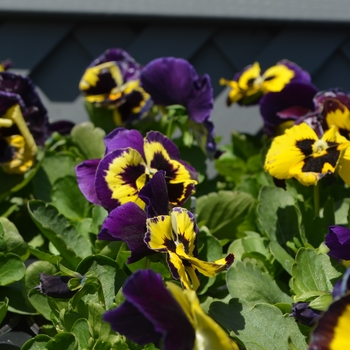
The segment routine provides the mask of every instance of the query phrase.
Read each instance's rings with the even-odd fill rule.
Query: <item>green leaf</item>
[[[85,122],[74,126],[71,132],[72,141],[79,149],[86,158],[87,159],[91,159],[102,158],[104,154],[105,150],[105,146],[103,140],[105,133],[102,129],[96,127],[90,122]]]
[[[328,309],[333,300],[332,295],[330,292],[329,294],[325,294],[321,295],[310,302],[309,307],[310,307],[317,310],[324,311]]]
[[[228,289],[231,296],[246,300],[246,301],[255,303],[262,302],[270,304],[274,304],[283,302],[287,303],[291,303],[292,301],[291,297],[281,291],[272,277],[268,274],[263,272],[258,268],[249,263],[245,265],[241,262],[236,262],[228,271],[226,276]]]
[[[0,253],[0,286],[5,286],[22,279],[26,271],[25,267],[19,256],[11,253],[6,254]]]
[[[267,240],[256,233],[255,235],[252,235],[238,239],[234,240],[230,245],[228,249],[228,253],[233,253],[235,257],[235,261],[241,261],[244,253],[256,252],[261,254],[267,257],[270,255],[268,250],[266,246],[267,244]]]
[[[1,323],[5,317],[8,309],[9,299],[7,297],[3,300],[5,301],[0,302],[0,325]]]
[[[79,221],[86,217],[88,213],[90,205],[81,192],[77,184],[76,178],[71,176],[67,176],[57,180],[54,185],[51,192],[51,196],[53,205],[59,210],[59,212],[69,219]]]
[[[105,256],[101,255],[94,255],[86,258],[81,262],[77,268],[77,272],[78,272],[84,275],[89,272],[94,274],[99,280],[101,284],[106,305],[107,309],[114,301],[115,296],[124,283],[127,277],[124,271],[120,270],[117,263],[111,259]]]
[[[6,247],[6,253],[13,253],[21,257],[22,261],[24,261],[28,258],[29,254],[29,250],[27,244],[19,233],[15,225],[6,218],[0,217],[0,226],[2,226],[3,232],[3,237]]]
[[[40,260],[50,262],[48,263],[54,264],[58,264],[62,259],[62,257],[50,254],[51,253],[45,252],[39,249],[35,249],[31,247],[30,248],[30,253]]]
[[[275,258],[290,275],[292,275],[292,266],[295,261],[294,260],[279,243],[275,241],[271,241],[269,244],[269,248],[272,254]]]
[[[244,343],[246,349],[253,350],[290,350],[289,345],[289,338],[293,341],[298,350],[306,350],[307,346],[306,342],[297,325],[294,319],[288,316],[283,316],[282,312],[276,306],[260,303],[250,303],[244,300],[239,300],[235,298],[230,300],[229,305],[217,301],[212,303],[210,306],[209,314],[219,323],[232,332]]]
[[[95,104],[85,101],[85,107],[89,115],[90,119],[96,127],[98,127],[102,129],[107,133],[111,132],[113,130],[117,127],[113,119],[113,109],[111,109],[104,107],[96,106]]]
[[[96,303],[90,302],[88,303],[89,311],[89,316],[88,320],[91,328],[92,330],[94,340],[95,339],[99,339],[103,341],[106,341],[111,331],[110,324],[106,322],[103,321],[103,315],[106,310],[100,305]]]
[[[73,334],[65,332],[61,332],[63,333],[58,333],[54,338],[47,342],[46,347],[47,350],[56,350],[60,349],[69,350],[76,350],[77,346],[76,340]]]
[[[44,350],[48,349],[46,347],[47,342],[51,340],[51,339],[48,335],[40,334],[29,340],[22,346],[21,350]]]
[[[308,248],[301,248],[298,252],[292,267],[292,287],[296,296],[297,301],[310,301],[305,299],[305,293],[312,292],[311,295],[316,295],[320,292],[331,292],[333,289],[333,281],[342,275],[332,265],[329,257],[327,254],[319,253],[314,249]]]
[[[249,213],[255,201],[249,194],[241,192],[220,191],[217,193],[211,193],[208,195],[198,198],[196,211],[198,215],[197,222],[203,222],[209,229],[213,236],[217,237],[219,239],[223,239],[225,238],[232,239],[236,237],[237,228],[245,219],[245,218]]]
[[[100,232],[103,221],[105,220],[108,214],[107,210],[106,210],[102,207],[98,206],[94,206],[92,210],[92,215],[91,232],[97,234]]]
[[[75,268],[82,259],[92,254],[91,248],[89,243],[83,236],[79,236],[75,228],[69,224],[66,218],[59,214],[56,208],[49,204],[39,201],[33,200],[28,202],[28,210],[34,222],[40,230],[54,245],[56,249],[60,252],[61,256]]]
[[[282,189],[277,187],[271,187],[267,186],[262,188],[260,194],[260,203],[258,206],[258,219],[263,230],[264,230],[271,241],[276,241],[282,245],[289,241],[293,240],[294,237],[300,237],[301,229],[301,215],[295,204],[295,200],[289,193]]]
[[[88,347],[89,339],[91,337],[89,328],[89,324],[87,320],[82,318],[76,321],[73,326],[71,331],[74,335],[79,345],[79,349],[84,349]]]

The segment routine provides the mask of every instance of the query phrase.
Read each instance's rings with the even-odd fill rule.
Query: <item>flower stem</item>
[[[168,118],[170,117],[166,118],[168,119],[167,127],[166,136],[170,139],[172,135],[172,129],[173,119],[172,117]]]
[[[320,205],[319,188],[319,184],[317,183],[314,187],[314,215],[315,217],[319,217]]]

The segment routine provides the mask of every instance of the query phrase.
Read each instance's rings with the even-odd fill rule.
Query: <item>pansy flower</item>
[[[84,95],[86,102],[93,105],[110,109],[113,117],[114,125],[119,126],[129,123],[144,116],[150,108],[152,103],[148,94],[141,88],[139,79],[140,75],[141,67],[128,53],[121,49],[112,48],[107,50],[94,60],[86,70],[79,84],[79,88]],[[95,111],[87,108],[92,118]]]
[[[197,174],[193,167],[181,160],[179,151],[173,142],[158,132],[150,131],[145,138],[136,130],[127,130],[123,128],[117,128],[105,137],[106,153],[102,159],[87,160],[78,165],[76,169],[78,184],[82,192],[88,200],[107,209],[111,209],[128,202],[134,202],[143,209],[146,205],[139,197],[139,192],[158,170],[165,170],[169,201],[173,205],[180,205],[185,202],[194,190],[197,180]]]
[[[342,166],[341,162],[346,148],[349,147],[350,143],[345,137],[341,136],[335,128],[330,129],[319,139],[314,130],[307,123],[303,123],[286,130],[285,134],[279,136],[274,139],[266,156],[264,168],[268,172],[274,177],[278,179],[284,179],[295,178],[304,185],[308,186],[317,184],[318,180],[326,175],[335,173]]]
[[[194,215],[190,212],[183,208],[176,207],[171,210],[170,215],[162,215],[147,219],[147,230],[145,238],[145,242],[150,249],[167,254],[167,262],[174,278],[180,280],[184,288],[196,290],[199,286],[199,281],[196,273],[197,271],[208,277],[213,277],[218,273],[226,269],[232,265],[234,258],[233,254],[228,254],[226,257],[213,262],[208,262],[202,261],[197,258],[196,241],[198,229],[195,220]]]
[[[296,64],[287,60],[282,60],[262,73],[259,63],[257,62],[244,68],[242,71],[236,74],[233,80],[220,79],[220,84],[231,88],[227,98],[227,105],[229,106],[234,103],[238,103],[242,105],[249,105],[257,103],[262,96],[270,92],[280,92],[288,83],[295,81],[301,81],[310,82],[311,80],[309,73],[303,70]]]
[[[210,115],[213,108],[213,91],[210,80],[210,77],[206,74],[199,76],[192,65],[184,59],[171,57],[163,57],[154,60],[149,63],[142,69],[140,78],[142,86],[151,97],[155,104],[163,106],[178,105],[184,106],[187,110],[191,129],[198,142],[210,155],[214,155],[216,151],[216,147],[213,134],[214,130],[213,124],[210,120]]]
[[[164,350],[203,350],[207,349],[238,350],[238,346],[219,325],[203,312],[200,306],[199,301],[194,291],[184,290],[170,282],[164,285],[160,275],[151,270],[141,270],[136,272],[128,278],[123,287],[123,293],[126,300],[117,308],[106,312],[103,317],[104,321],[110,323],[113,330],[125,336],[139,345],[144,345],[152,343]]]
[[[37,145],[44,145],[44,142],[48,135],[48,130],[49,126],[48,122],[47,111],[41,102],[32,82],[29,78],[8,72],[0,72],[0,164],[3,170],[8,173],[23,174],[33,165],[37,150]]]
[[[275,136],[283,134],[286,128],[290,127],[296,123],[300,124],[301,118],[314,110],[314,97],[318,90],[314,85],[307,81],[293,81],[285,86],[280,92],[273,92],[266,94],[261,98],[259,103],[260,111],[264,124],[264,132],[269,136]]]

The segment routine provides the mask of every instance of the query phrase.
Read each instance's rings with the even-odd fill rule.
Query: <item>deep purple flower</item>
[[[112,329],[140,345],[153,343],[158,347],[162,344],[161,350],[191,350],[195,348],[199,350],[209,349],[238,350],[238,347],[214,321],[203,312],[194,291],[183,291],[180,287],[168,282],[166,288],[160,275],[151,270],[139,270],[129,277],[123,288],[123,293],[126,299],[118,308],[105,312],[103,320],[111,324]]]
[[[264,124],[264,130],[267,135],[272,136],[283,133],[278,130],[280,127],[289,122],[289,126],[293,125],[296,120],[305,115],[314,109],[314,104],[313,99],[318,90],[316,87],[309,82],[301,81],[296,81],[288,84],[279,92],[272,92],[268,93],[262,97],[259,104],[260,106],[260,112],[263,118]]]
[[[311,327],[316,323],[320,316],[321,312],[322,311],[315,310],[309,307],[309,303],[305,302],[298,302],[292,305],[292,311],[290,315],[291,316],[295,318],[297,322],[299,322],[304,325]]]
[[[190,122],[192,122],[191,127],[196,138],[200,144],[201,147],[204,142],[204,149],[210,155],[214,155],[216,150],[215,142],[213,136],[213,125],[210,119],[210,115],[213,108],[213,90],[211,85],[210,78],[207,74],[199,76],[192,65],[184,59],[171,57],[164,57],[153,60],[142,69],[141,76],[141,85],[150,96],[156,105],[168,106],[178,104],[186,107]]]
[[[61,276],[57,275],[55,276],[43,273],[40,273],[40,285],[34,288],[39,291],[43,294],[55,298],[71,298],[78,291],[73,291],[69,289],[68,284],[69,280],[73,278],[72,276]]]
[[[123,128],[118,128],[105,137],[106,152],[104,158],[84,161],[76,167],[77,178],[79,187],[87,199],[95,204],[100,205],[110,210],[129,202],[135,202],[142,210],[146,205],[139,196],[139,192],[159,169],[165,171],[169,201],[173,205],[180,205],[185,202],[194,190],[197,180],[197,174],[193,167],[181,160],[179,151],[173,142],[158,132],[150,131],[144,139],[137,130],[127,130]]]
[[[345,227],[335,225],[333,226],[329,226],[329,231],[326,237],[325,243],[329,249],[328,255],[335,259],[340,260],[350,260],[350,229]]]
[[[106,114],[102,116],[93,108],[87,108],[91,119],[98,125],[109,125],[103,122],[98,119],[112,117],[114,126],[120,126],[125,124],[129,124],[133,121],[142,117],[147,114],[152,104],[150,97],[140,86],[139,81],[141,67],[126,51],[116,48],[112,48],[107,50],[98,57],[89,65],[80,81],[79,87],[85,97],[86,103],[94,105],[96,107],[101,107],[105,109]]]

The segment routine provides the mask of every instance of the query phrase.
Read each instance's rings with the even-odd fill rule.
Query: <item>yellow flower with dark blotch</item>
[[[6,112],[0,119],[0,166],[6,173],[13,174],[23,174],[29,170],[34,163],[35,157],[37,153],[37,145],[25,122],[19,105],[17,104],[9,108]]]
[[[296,65],[286,61],[282,61],[271,67],[261,74],[260,63],[256,62],[252,65],[245,67],[242,72],[237,74],[234,80],[228,80],[221,78],[219,83],[220,85],[229,86],[231,89],[228,95],[227,102],[227,106],[237,102],[244,105],[252,104],[258,101],[261,96],[269,92],[280,92],[296,75],[296,70],[300,68]]]
[[[228,268],[233,262],[234,258],[233,254],[228,254],[226,257],[213,262],[200,261],[196,256],[196,246],[197,228],[193,214],[183,208],[176,207],[171,211],[170,215],[163,215],[147,219],[146,223],[147,229],[145,238],[145,242],[150,249],[160,252],[167,253],[167,262],[174,278],[180,280],[184,288],[197,290],[200,285],[196,271],[208,277],[213,277],[218,273]]]
[[[342,159],[345,151],[350,146],[350,142],[344,137],[340,135],[336,128],[332,127],[319,139],[314,130],[305,123],[294,126],[286,131],[284,135],[279,136],[274,139],[266,157],[264,168],[268,172],[274,177],[278,179],[284,179],[295,178],[305,186],[316,185],[319,180],[326,175],[338,172],[342,166]]]

